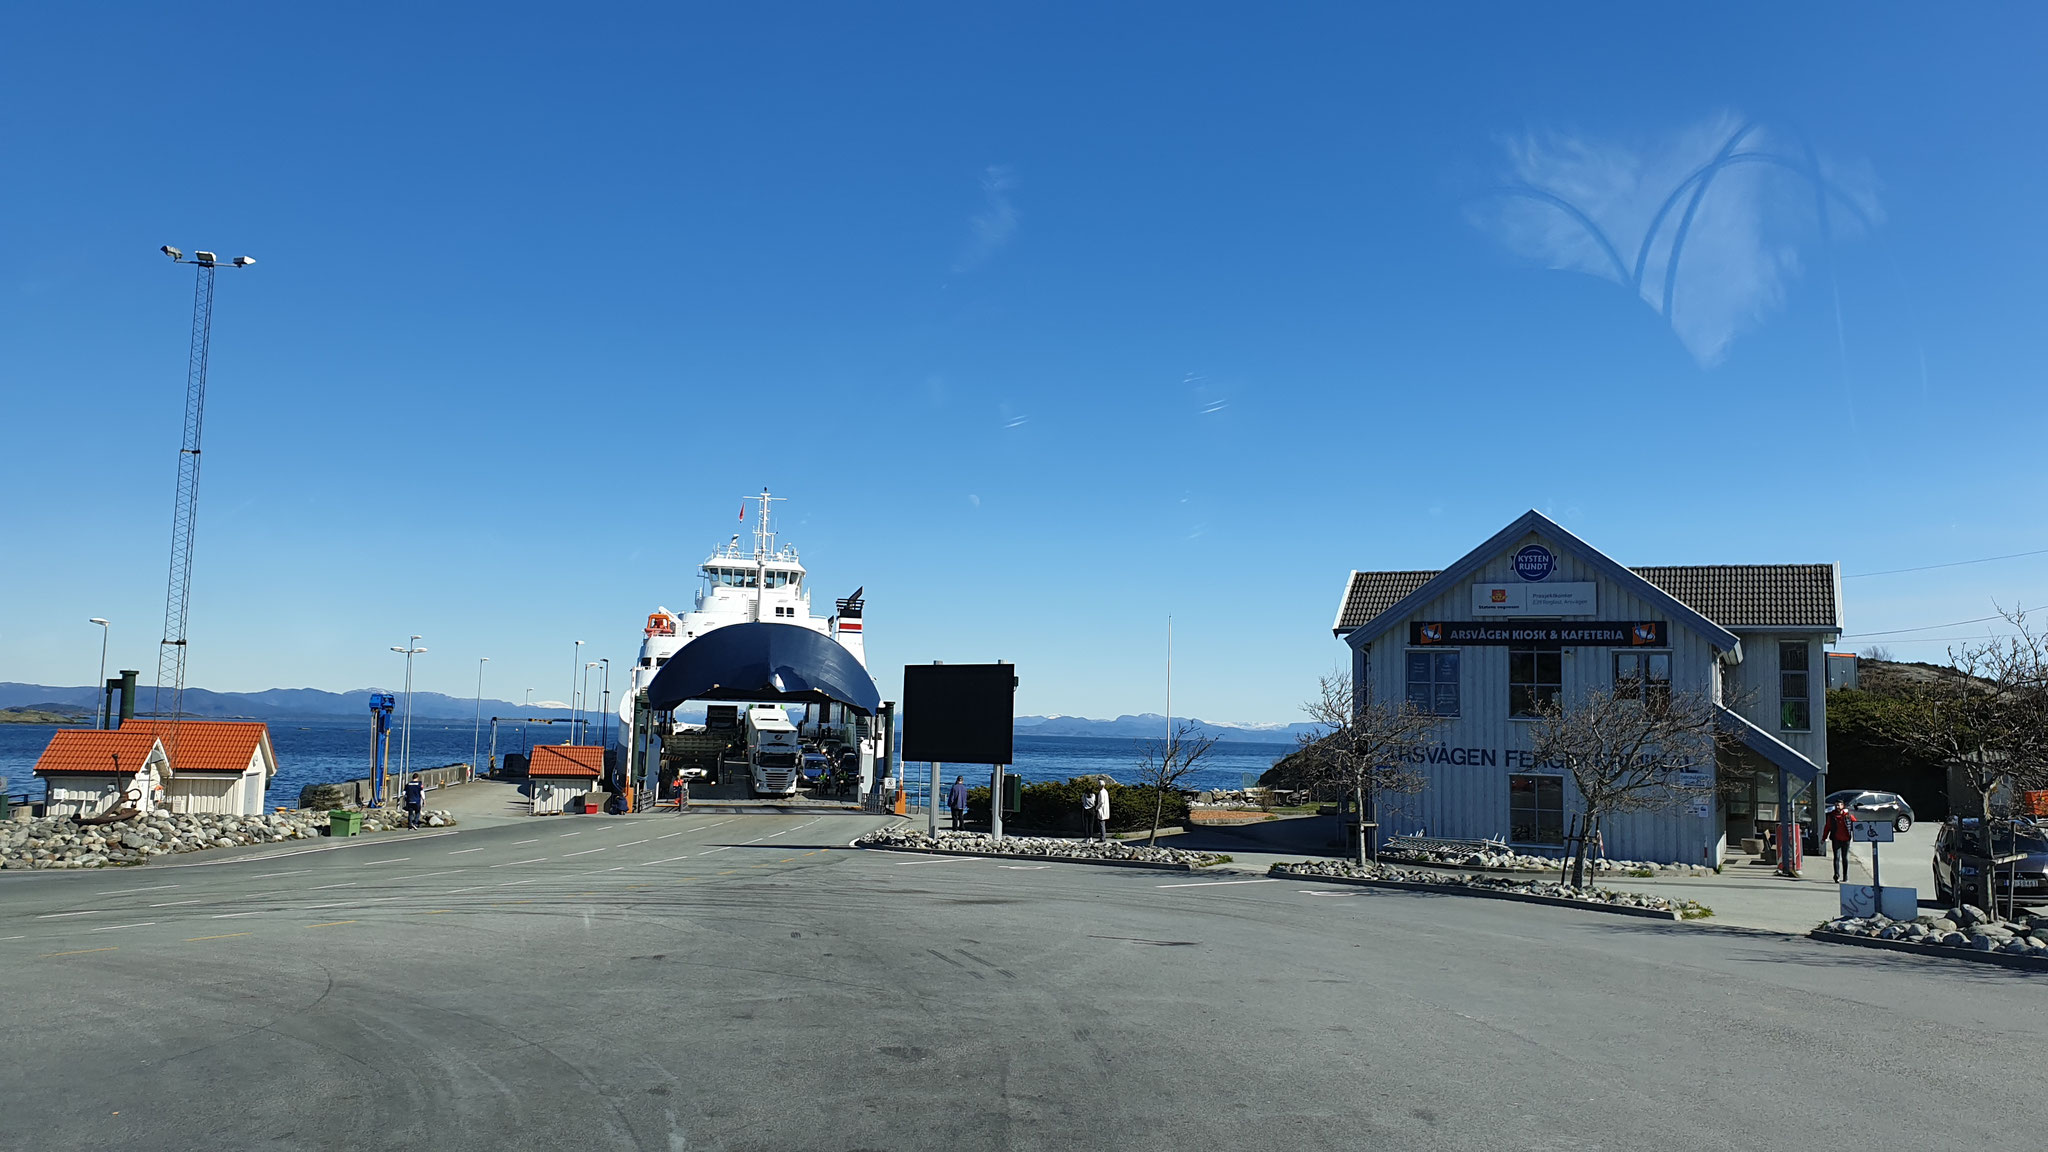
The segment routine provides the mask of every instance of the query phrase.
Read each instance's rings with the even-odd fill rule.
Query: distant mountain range
[[[184,694],[184,712],[195,717],[276,720],[360,718],[366,715],[370,693],[395,689],[363,689],[346,694],[310,689],[275,689],[241,694],[187,687]],[[1018,716],[1014,722],[1017,733],[1037,737],[1165,738],[1166,720],[1163,715],[1146,713],[1106,720],[1072,716]],[[74,710],[90,715],[96,711],[100,696],[92,687],[64,687],[0,682],[0,709],[34,707],[49,711]],[[1292,744],[1315,727],[1304,723],[1271,726],[1212,724],[1196,721],[1221,741]],[[476,700],[417,690],[412,699],[413,716],[426,719],[468,720],[476,713]],[[481,702],[484,718],[561,718],[569,715],[567,709],[531,707],[509,701],[486,699]],[[154,689],[146,684],[138,690],[137,711],[149,712]]]

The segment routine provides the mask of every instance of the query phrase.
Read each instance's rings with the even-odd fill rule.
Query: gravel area
[[[2007,955],[2048,959],[2048,915],[2029,914],[2012,921],[2003,921],[1974,906],[1964,904],[1937,915],[1923,915],[1912,920],[1894,920],[1881,916],[1862,918],[1841,917],[1824,922],[1816,930],[1926,946],[1931,950],[1995,952]]]
[[[1675,913],[1688,920],[1712,916],[1712,910],[1695,901],[1592,887],[1577,888],[1558,882],[1513,880],[1505,877],[1461,876],[1382,865],[1361,867],[1351,862],[1325,861],[1306,861],[1277,866],[1277,870],[1291,876],[1352,878],[1463,887],[1478,890],[1562,899],[1581,903],[1645,909]]]
[[[330,814],[324,810],[291,809],[252,816],[158,812],[113,824],[83,827],[70,817],[48,817],[22,822],[0,824],[0,869],[70,869],[135,864],[159,855],[295,840],[326,835]],[[365,812],[362,832],[376,832],[406,827],[403,813],[373,810]],[[439,828],[455,823],[449,813],[439,810],[421,814],[426,825]]]
[[[1115,841],[1104,842],[1050,837],[1004,837],[998,840],[982,833],[942,831],[937,837],[898,824],[859,838],[857,845],[967,854],[1007,854],[1079,861],[1112,860],[1202,866],[1226,862],[1228,856]]]
[[[1569,862],[1559,858],[1524,854],[1511,851],[1472,851],[1443,849],[1426,852],[1401,852],[1382,849],[1380,860],[1400,863],[1484,869],[1515,872],[1561,872]],[[1643,879],[1706,875],[1712,870],[1698,865],[1603,859],[1588,861],[1589,872],[1614,876],[1635,876]]]

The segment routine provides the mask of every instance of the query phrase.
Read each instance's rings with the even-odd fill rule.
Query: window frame
[[[1548,847],[1563,847],[1565,839],[1565,778],[1562,774],[1532,772],[1528,773],[1509,773],[1508,778],[1509,800],[1509,832],[1508,839],[1511,844],[1537,845]],[[1534,835],[1526,837],[1517,834],[1517,782],[1525,780],[1539,782],[1529,787],[1530,794],[1540,801],[1542,797],[1542,781],[1554,782],[1556,794],[1555,823],[1555,840],[1543,838],[1543,819],[1548,810],[1538,802],[1527,810],[1531,813],[1529,829]]]
[[[1425,689],[1427,706],[1417,705],[1419,711],[1440,718],[1462,719],[1462,648],[1405,648],[1404,653],[1404,701],[1413,705],[1415,691],[1418,685]],[[1426,661],[1426,678],[1418,682],[1413,676],[1418,656]],[[1450,687],[1451,709],[1445,712],[1441,707],[1441,688]],[[1450,667],[1448,676],[1444,677],[1441,657],[1448,657]]]
[[[1508,720],[1526,722],[1538,720],[1543,706],[1562,694],[1562,648],[1512,645],[1507,647],[1508,659],[1507,685],[1508,689],[1507,716]],[[1531,656],[1537,677],[1525,682],[1517,682],[1515,668],[1518,653]],[[1533,708],[1526,712],[1517,711],[1516,694],[1519,687],[1531,690]],[[1555,661],[1556,679],[1552,682],[1541,679],[1541,663],[1546,656]],[[1547,698],[1542,694],[1546,687],[1550,691]]]
[[[1811,732],[1813,700],[1812,691],[1812,643],[1808,640],[1779,640],[1777,648],[1777,671],[1779,718],[1779,730],[1790,732]],[[1787,669],[1785,659],[1788,648],[1800,650],[1802,668]],[[1788,677],[1797,677],[1803,694],[1795,697],[1786,693]],[[1801,710],[1801,723],[1792,723],[1792,705],[1797,705]]]
[[[1673,650],[1666,648],[1617,648],[1610,651],[1610,691],[1616,696],[1635,700],[1640,703],[1655,699],[1659,705],[1668,705],[1672,690],[1674,659]],[[1619,665],[1625,656],[1639,661],[1640,674],[1636,677],[1634,689],[1624,697]],[[1649,673],[1651,659],[1661,656],[1665,658],[1665,676],[1661,682],[1653,679]]]

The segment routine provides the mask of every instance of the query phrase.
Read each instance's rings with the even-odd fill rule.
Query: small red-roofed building
[[[278,769],[266,724],[259,721],[179,721],[174,735],[170,721],[132,719],[124,722],[118,732],[141,731],[152,733],[166,749],[171,769],[165,784],[164,804],[173,812],[242,815],[262,814],[269,782]]]
[[[70,729],[57,731],[32,771],[44,781],[46,791],[45,814],[55,816],[94,816],[124,808],[146,814],[160,807],[164,783],[169,777],[167,755],[154,733],[131,724],[118,730]]]
[[[596,790],[603,771],[603,747],[565,745],[536,745],[532,749],[528,772],[533,814],[556,814],[566,812],[577,798]]]

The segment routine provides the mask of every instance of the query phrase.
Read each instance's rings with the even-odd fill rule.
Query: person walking
[[[968,802],[968,789],[964,782],[964,777],[957,777],[947,792],[947,802],[951,813],[953,830],[958,831],[963,830]]]
[[[421,778],[415,773],[404,787],[403,800],[409,828],[418,828],[423,807],[424,790]]]
[[[1844,801],[1837,800],[1825,816],[1822,838],[1829,843],[1835,883],[1846,883],[1849,879],[1849,846],[1853,838],[1853,819]]]

